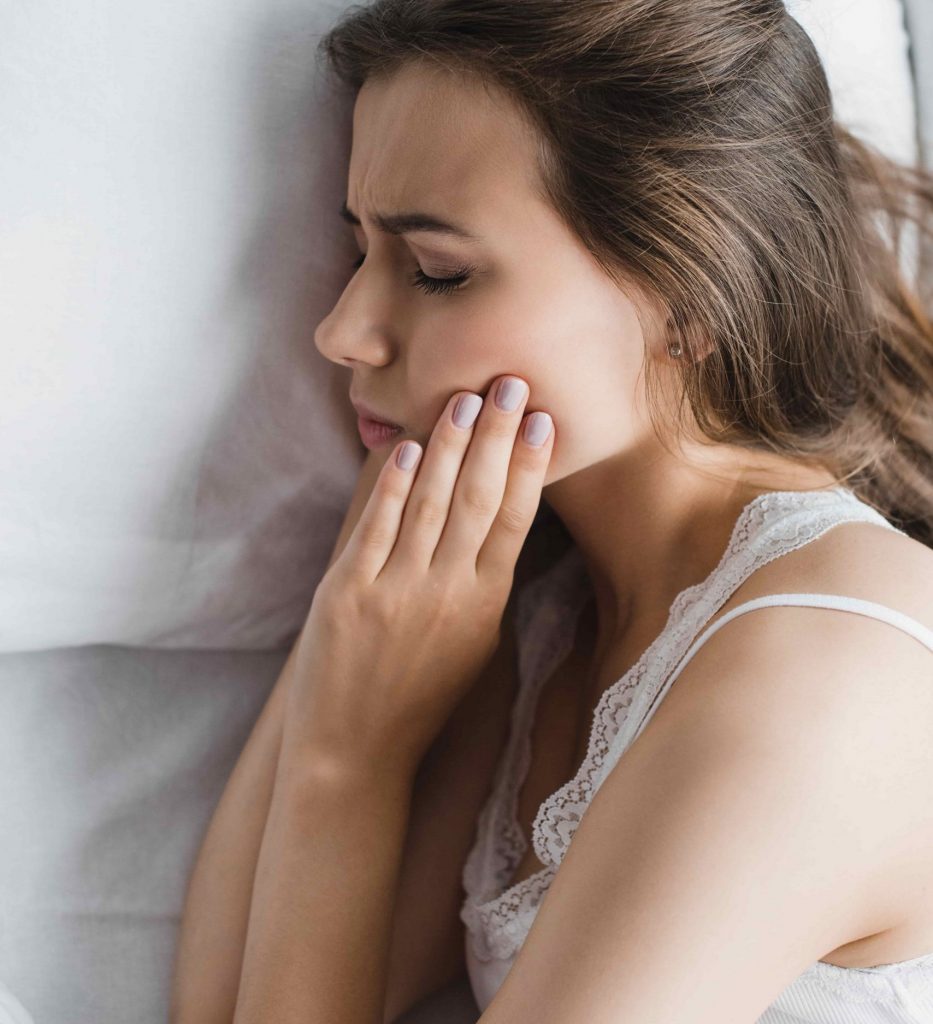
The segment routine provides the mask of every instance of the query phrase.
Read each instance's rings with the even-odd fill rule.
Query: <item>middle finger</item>
[[[476,558],[498,514],[505,493],[516,437],[529,393],[528,385],[518,377],[506,376],[495,382],[489,392],[457,480],[450,511],[438,548],[438,556],[446,562],[468,559],[475,568]]]
[[[461,469],[464,454],[473,434],[473,426],[483,404],[482,396],[469,392],[458,392],[450,399],[435,427],[427,445],[407,502],[393,553],[426,566],[430,564],[447,519],[458,474]]]

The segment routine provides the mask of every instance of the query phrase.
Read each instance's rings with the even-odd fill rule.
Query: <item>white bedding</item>
[[[346,398],[350,371],[335,369],[315,351],[311,334],[349,275],[355,246],[335,212],[344,193],[350,106],[345,96],[323,97],[311,63],[316,37],[348,3],[337,0],[162,0],[157,4],[102,0],[85,5],[34,0],[4,6],[0,50],[0,475],[0,822],[0,979],[0,1024],[24,1024],[11,1014],[13,991],[39,1024],[163,1024],[176,931],[190,867],[215,804],[311,601],[364,454]],[[914,158],[914,109],[900,4],[893,0],[801,0],[791,5],[823,52],[841,118],[898,157]]]
[[[313,62],[314,44],[345,2],[265,0],[134,3],[104,0],[85,5],[35,0],[3,6],[0,58],[0,305],[3,343],[0,357],[0,652],[95,643],[250,649],[281,647],[299,628],[332,547],[364,453],[347,398],[350,374],[319,355],[312,332],[348,280],[357,247],[336,213],[344,194],[351,103],[343,93],[324,96]]]
[[[0,302],[3,339],[0,383],[0,652],[101,642],[207,648],[276,648],[298,629],[326,561],[363,454],[346,398],[350,377],[315,351],[312,331],[348,279],[355,246],[335,212],[344,193],[350,107],[340,92],[324,97],[312,61],[315,39],[347,4],[339,0],[217,0],[76,4],[35,0],[5,7],[0,47]],[[840,118],[897,156],[913,160],[916,152],[914,109],[901,7],[897,0],[793,0],[789,7],[813,36],[829,70]]]

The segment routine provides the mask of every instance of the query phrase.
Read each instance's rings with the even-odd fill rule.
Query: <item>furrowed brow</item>
[[[462,227],[424,212],[414,211],[391,214],[373,214],[372,221],[381,231],[393,235],[401,235],[414,232],[431,232],[446,235],[473,242],[481,241],[480,237],[469,232]],[[351,225],[362,226],[359,218],[344,202],[339,211],[341,218]]]

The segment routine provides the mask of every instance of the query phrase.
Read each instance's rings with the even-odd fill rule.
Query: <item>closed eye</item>
[[[470,279],[475,268],[471,267],[463,267],[454,275],[447,277],[439,278],[426,275],[419,266],[411,278],[411,284],[430,294],[450,293],[461,287]],[[365,254],[361,254],[359,258],[352,264],[354,270],[359,269],[365,258]]]

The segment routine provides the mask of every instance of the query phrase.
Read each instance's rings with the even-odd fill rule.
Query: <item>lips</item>
[[[351,403],[361,417],[387,427],[401,430],[402,426],[388,419],[373,409],[356,400],[351,398]]]

